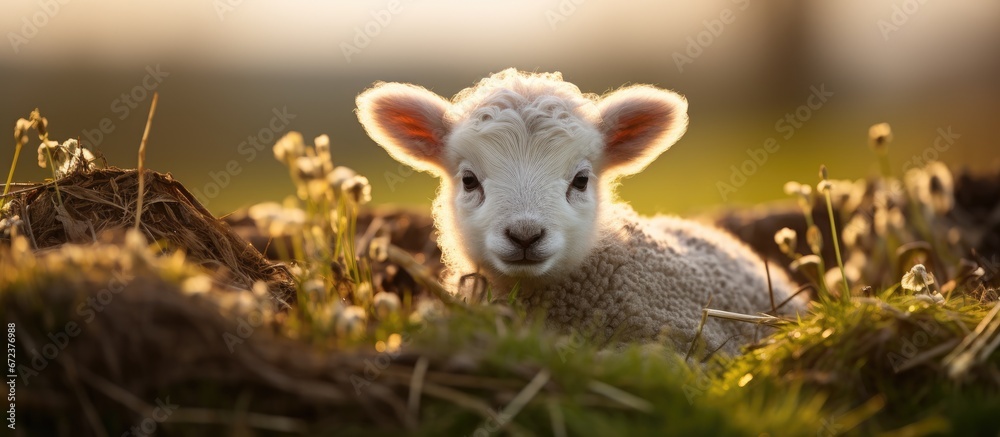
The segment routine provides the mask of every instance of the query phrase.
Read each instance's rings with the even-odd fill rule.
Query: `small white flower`
[[[851,247],[855,247],[860,243],[865,241],[869,234],[870,223],[865,216],[860,214],[853,216],[849,222],[845,225],[841,235],[846,246]]]
[[[329,152],[330,148],[330,140],[327,134],[322,134],[314,139],[314,145],[319,153],[325,152]]]
[[[424,299],[419,301],[409,319],[411,323],[422,323],[426,321],[431,321],[441,317],[444,313],[444,309],[439,301],[431,299]]]
[[[796,254],[797,238],[797,233],[792,229],[785,227],[780,230],[775,234],[774,238],[780,249],[787,256],[794,258]]]
[[[297,176],[301,180],[306,180],[319,179],[324,177],[324,173],[322,163],[318,157],[306,156],[300,156],[295,159],[295,168]]]
[[[373,290],[371,284],[368,282],[362,282],[355,287],[354,294],[354,300],[356,304],[362,305],[366,305],[372,301]]]
[[[326,287],[324,281],[321,279],[311,279],[302,283],[302,290],[308,298],[314,301],[321,301],[325,297],[326,291]]]
[[[42,143],[39,147],[37,152],[38,156],[38,163],[41,168],[47,168],[50,154],[55,168],[56,178],[62,177],[80,168],[86,169],[88,164],[95,159],[93,155],[88,149],[80,147],[76,139],[70,139],[60,144],[55,141],[50,140]]]
[[[253,219],[258,228],[263,231],[268,229],[273,221],[279,217],[283,209],[281,205],[275,202],[263,202],[251,206],[248,210],[248,216]]]
[[[369,256],[373,261],[380,262],[385,262],[388,258],[388,249],[391,242],[389,236],[377,236],[370,241],[369,248]]]
[[[275,158],[279,161],[290,165],[293,160],[298,157],[304,155],[305,147],[302,135],[298,132],[293,131],[288,133],[278,140],[273,147],[273,151]]]
[[[936,214],[940,216],[947,214],[952,208],[954,204],[954,196],[953,177],[947,166],[942,163],[937,161],[932,161],[925,168],[928,178],[927,179],[930,205]]]
[[[337,318],[336,323],[336,331],[338,336],[351,339],[357,339],[363,336],[366,330],[367,319],[367,315],[364,309],[358,306],[353,305],[343,309]]]
[[[294,208],[286,208],[281,211],[281,214],[274,218],[268,228],[268,233],[272,236],[292,236],[300,234],[304,228],[307,220],[305,212],[300,209]]]
[[[901,281],[901,285],[903,289],[911,291],[915,293],[929,293],[931,285],[935,283],[933,275],[927,271],[923,264],[916,264],[904,275]]]
[[[888,123],[879,123],[870,127],[869,132],[869,144],[872,149],[879,152],[885,151],[893,138],[892,130]]]
[[[371,201],[371,187],[367,178],[359,175],[356,175],[342,183],[341,190],[347,199],[356,205],[364,205]]]
[[[323,169],[323,174],[328,174],[333,169],[332,158],[330,147],[330,140],[326,133],[315,138],[314,142],[314,146],[316,150],[318,159],[320,159]]]
[[[401,302],[399,296],[394,293],[384,291],[375,294],[373,302],[374,311],[377,317],[381,320],[386,320],[393,314],[397,313],[401,306]]]
[[[802,184],[794,181],[788,181],[784,186],[784,190],[787,195],[797,195],[808,199],[809,196],[811,196],[812,190],[811,186],[806,184]]]
[[[192,276],[184,280],[181,287],[183,293],[194,295],[210,292],[212,288],[212,279],[208,275],[198,274],[199,275]]]
[[[27,119],[22,118],[16,121],[14,134],[15,140],[18,144],[25,144],[28,140],[27,136],[27,132],[33,128],[33,123]]]
[[[15,215],[10,217],[6,217],[0,220],[0,237],[5,238],[10,238],[11,235],[16,235],[18,229],[23,223],[19,216]]]
[[[265,202],[251,206],[248,210],[248,214],[254,221],[258,229],[272,236],[291,235],[295,235],[303,230],[307,220],[305,212],[297,208],[286,208],[274,202]]]
[[[43,141],[39,146],[37,150],[39,168],[48,168],[49,154],[51,154],[55,167],[59,167],[61,163],[57,161],[57,151],[60,145],[57,141],[50,140],[46,141]]]
[[[253,283],[251,290],[254,296],[260,299],[267,298],[270,294],[269,287],[265,281],[258,280]]]
[[[342,166],[336,166],[327,176],[327,180],[337,196],[342,196],[342,188],[345,182],[354,177],[358,174],[352,169]]]

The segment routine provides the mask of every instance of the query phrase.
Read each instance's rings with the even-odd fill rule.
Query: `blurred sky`
[[[436,183],[426,175],[408,175],[365,135],[353,113],[355,95],[377,80],[415,82],[448,97],[486,75],[508,67],[537,71],[559,71],[587,92],[604,92],[629,83],[650,83],[686,94],[690,102],[691,123],[687,135],[642,174],[625,181],[621,194],[641,211],[686,213],[715,205],[745,204],[783,197],[782,184],[789,179],[815,182],[818,165],[825,162],[834,178],[857,178],[875,171],[875,161],[866,144],[867,127],[882,120],[893,124],[896,140],[890,153],[897,171],[915,155],[927,153],[955,166],[984,170],[998,167],[1000,87],[1000,3],[974,0],[662,1],[561,0],[383,1],[259,0],[150,1],[6,0],[0,26],[8,44],[0,48],[0,120],[11,128],[37,106],[49,120],[52,138],[80,137],[118,166],[133,167],[153,88],[161,94],[147,154],[150,168],[173,174],[218,213],[292,193],[287,174],[266,149],[252,157],[240,144],[248,137],[297,129],[308,138],[325,133],[331,135],[336,163],[350,166],[370,177],[375,201],[427,206]],[[41,180],[47,174],[35,165],[35,141],[21,157],[16,180]],[[747,154],[773,136],[781,147],[762,164],[746,167]],[[5,176],[14,150],[10,136],[0,144],[0,168]],[[802,110],[815,88],[832,93],[817,109]],[[807,116],[792,130],[777,121],[796,111]],[[934,142],[949,127],[958,140]],[[719,181],[735,190],[721,195]]]

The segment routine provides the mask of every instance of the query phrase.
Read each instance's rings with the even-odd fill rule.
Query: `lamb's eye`
[[[476,190],[480,188],[480,183],[477,177],[473,174],[467,171],[462,178],[462,182],[465,190],[470,192]]]
[[[577,174],[574,178],[572,182],[572,187],[578,190],[583,191],[586,189],[589,181],[589,177],[584,173],[582,172]]]

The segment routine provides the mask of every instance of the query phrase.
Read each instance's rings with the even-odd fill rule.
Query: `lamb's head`
[[[358,117],[370,136],[400,162],[436,175],[443,181],[435,205],[435,215],[446,262],[457,268],[482,267],[489,273],[515,278],[537,277],[577,266],[590,252],[599,233],[599,213],[610,196],[610,186],[616,178],[640,171],[681,136],[687,125],[687,101],[678,94],[648,86],[632,86],[601,97],[582,93],[575,85],[563,81],[560,74],[531,74],[509,69],[485,79],[448,100],[421,87],[398,83],[379,83],[357,97]]]

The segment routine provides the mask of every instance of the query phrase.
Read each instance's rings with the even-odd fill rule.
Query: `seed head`
[[[346,197],[346,199],[356,205],[364,205],[371,201],[371,187],[367,178],[356,174],[355,176],[343,182],[341,186],[341,191]]]
[[[291,131],[278,140],[273,147],[273,152],[276,159],[281,162],[291,165],[295,158],[304,155],[305,146],[302,136],[299,132]]]
[[[40,139],[45,140],[47,136],[47,119],[41,116],[38,107],[32,111],[29,117],[35,128],[38,132]]]
[[[353,305],[343,309],[337,318],[336,323],[336,331],[338,336],[351,339],[357,339],[363,336],[366,330],[367,319],[367,315],[364,309],[359,306]]]
[[[942,163],[937,161],[933,161],[926,166],[925,169],[928,175],[928,187],[930,204],[935,213],[940,216],[947,214],[952,208],[954,204],[954,194],[953,177],[947,166]]]
[[[784,192],[788,195],[796,195],[808,198],[812,194],[812,189],[810,185],[802,184],[798,182],[794,181],[788,181],[784,186]]]
[[[774,238],[780,249],[784,254],[792,258],[796,258],[797,233],[792,229],[785,227],[780,230],[775,234]]]
[[[877,152],[882,153],[886,151],[890,142],[892,141],[893,137],[890,125],[887,123],[881,123],[871,126],[868,133],[869,145],[871,148]]]
[[[381,320],[385,320],[398,312],[401,306],[401,302],[399,296],[394,293],[384,291],[375,294],[373,302],[374,311],[377,317]]]
[[[901,284],[902,288],[917,293],[929,292],[931,285],[935,283],[933,275],[927,271],[923,264],[916,264],[902,277]]]
[[[385,262],[388,257],[388,250],[390,243],[390,238],[387,236],[377,236],[370,241],[369,248],[369,256],[373,261],[380,262]]]
[[[28,142],[27,136],[27,132],[32,128],[33,124],[30,120],[22,118],[16,122],[15,126],[14,135],[15,141],[18,145],[22,145]]]

